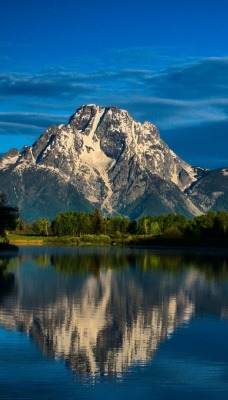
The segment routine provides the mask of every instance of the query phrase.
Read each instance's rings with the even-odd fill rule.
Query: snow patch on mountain
[[[221,171],[224,176],[228,176],[228,168],[224,169],[221,170],[223,171]]]
[[[82,151],[80,155],[80,160],[84,163],[93,168],[95,168],[103,175],[106,171],[108,167],[113,160],[109,157],[107,157],[100,147],[100,142],[95,134],[97,126],[105,110],[103,108],[101,111],[97,111],[93,122],[92,127],[88,136],[83,134],[83,146]]]
[[[10,151],[3,155],[2,156],[0,160],[0,170],[3,170],[8,168],[16,163],[18,159],[19,155],[19,151],[16,149],[11,149]]]
[[[0,160],[0,169],[6,169],[8,168],[16,162],[18,158],[18,155],[16,155],[12,157],[5,157],[4,159]]]

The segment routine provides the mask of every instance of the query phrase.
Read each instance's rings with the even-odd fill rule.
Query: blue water
[[[4,265],[4,276],[0,277],[6,285],[6,290],[0,296],[0,399],[125,399],[129,397],[133,399],[228,399],[228,270],[226,257],[215,257],[151,253],[147,251],[109,250],[49,248],[22,248],[18,257],[7,260]]]

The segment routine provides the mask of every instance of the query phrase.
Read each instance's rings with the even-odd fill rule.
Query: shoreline
[[[105,241],[99,240],[99,236],[95,237],[93,241],[80,241],[80,239],[75,237],[33,237],[35,236],[19,238],[19,236],[10,238],[10,243],[8,244],[0,243],[0,252],[12,250],[15,251],[20,246],[55,246],[78,247],[99,247],[103,246],[112,248],[114,247],[118,248],[141,249],[146,249],[156,251],[189,252],[208,252],[210,251],[223,254],[228,252],[228,242],[217,238],[197,241],[198,240],[176,239],[166,239],[136,238],[131,238],[131,240],[118,239],[116,240],[109,237],[110,241]]]

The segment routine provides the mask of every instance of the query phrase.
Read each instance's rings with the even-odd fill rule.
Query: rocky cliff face
[[[200,204],[193,195],[188,196],[185,191],[197,181],[204,171],[200,169],[195,169],[178,157],[160,138],[157,128],[149,122],[142,124],[132,119],[128,112],[114,107],[104,107],[93,105],[87,105],[80,108],[70,119],[68,125],[52,126],[30,147],[25,147],[20,151],[12,150],[3,156],[0,162],[0,191],[5,191],[8,195],[10,202],[19,206],[23,217],[30,220],[42,216],[51,218],[61,211],[69,210],[90,211],[95,207],[101,208],[104,213],[119,213],[135,218],[143,214],[157,214],[171,212],[180,212],[189,216],[198,214],[203,211]]]
[[[222,210],[228,210],[228,168],[222,168],[214,170],[205,172],[201,178],[195,182],[186,190],[186,194],[196,203],[202,208],[203,212],[207,212],[209,210],[217,211]]]

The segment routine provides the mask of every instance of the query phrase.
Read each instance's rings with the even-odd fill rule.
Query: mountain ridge
[[[201,181],[212,172],[201,167],[193,167],[175,154],[160,137],[159,131],[155,125],[147,121],[143,123],[134,120],[128,112],[113,106],[105,107],[92,104],[80,107],[69,119],[68,124],[52,125],[44,132],[32,146],[25,147],[20,151],[13,149],[3,155],[0,161],[0,191],[5,191],[11,203],[19,206],[23,218],[30,220],[44,216],[50,218],[54,217],[58,212],[67,210],[90,211],[96,207],[106,214],[122,214],[134,219],[146,213],[154,215],[170,212],[182,213],[188,216],[198,215],[206,210],[206,206],[202,203],[204,198],[203,194],[204,186]],[[224,184],[227,188],[228,176],[224,175]],[[208,204],[214,205],[212,199]]]

